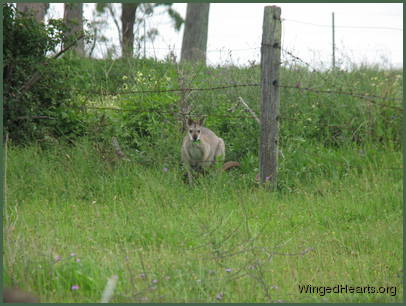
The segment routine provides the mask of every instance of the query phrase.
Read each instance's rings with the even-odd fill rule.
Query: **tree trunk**
[[[73,40],[74,39],[83,33],[83,3],[64,3],[64,22],[69,28],[67,34],[66,32],[67,38],[71,36]],[[77,43],[73,49],[78,55],[85,56],[84,47],[84,40],[80,39]]]
[[[194,62],[199,62],[206,63],[207,38],[208,36],[208,25],[209,11],[210,3],[188,3],[187,8],[184,32],[182,44],[181,55],[181,62],[187,61]]]
[[[122,30],[122,57],[132,57],[134,49],[134,27],[136,12],[137,6],[138,8],[139,3],[122,3],[122,13],[121,17],[122,27],[121,32]]]
[[[49,7],[49,3],[21,3],[17,2],[17,7],[16,5],[17,10],[18,10],[25,13],[32,13],[35,19],[39,22],[44,22],[45,16],[46,13]]]

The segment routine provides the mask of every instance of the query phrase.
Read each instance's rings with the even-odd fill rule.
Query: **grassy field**
[[[278,189],[274,193],[259,187],[255,179],[258,172],[259,125],[236,103],[241,96],[257,115],[260,110],[260,87],[254,86],[192,91],[190,95],[175,91],[181,88],[214,88],[232,84],[260,84],[260,67],[254,64],[248,67],[219,67],[179,66],[169,61],[163,62],[142,59],[97,60],[66,56],[60,62],[67,75],[63,85],[72,89],[72,99],[57,107],[44,110],[44,114],[57,119],[25,122],[32,134],[30,143],[10,132],[7,160],[7,200],[3,218],[3,276],[5,286],[17,286],[37,294],[43,302],[99,302],[108,280],[117,280],[111,302],[403,302],[403,180],[401,144],[403,80],[403,71],[361,65],[349,71],[339,69],[316,71],[297,63],[282,66],[281,73],[280,146]],[[180,112],[189,108],[191,115],[208,114],[207,126],[223,138],[226,144],[226,160],[240,161],[241,167],[219,175],[213,174],[203,177],[192,187],[184,183],[180,155],[182,137]],[[131,161],[119,160],[111,145],[112,136],[116,138]]]
[[[67,37],[59,35],[57,20],[48,30],[25,19],[14,18],[9,6],[5,6],[6,41],[4,52],[4,146],[6,150],[5,201],[3,213],[3,287],[17,287],[37,295],[42,302],[60,303],[65,302],[97,303],[104,299],[106,284],[114,284],[109,301],[118,303],[223,302],[403,302],[403,217],[402,188],[403,69],[392,69],[382,56],[381,65],[351,64],[341,49],[336,69],[301,60],[301,53],[282,49],[280,77],[274,84],[280,91],[278,188],[272,192],[257,183],[260,126],[241,104],[242,98],[256,115],[261,111],[261,66],[253,60],[244,66],[234,66],[231,49],[221,67],[177,62],[172,53],[164,60],[131,57],[98,59],[79,56],[65,49],[52,59],[49,52]],[[226,145],[226,161],[238,161],[241,166],[226,173],[210,173],[191,185],[185,184],[180,152],[185,118],[199,119],[206,116],[205,125],[223,139]],[[121,160],[111,141],[117,140],[129,161]]]
[[[240,170],[201,178],[194,187],[182,183],[181,167],[166,167],[160,163],[147,167],[134,162],[106,161],[90,141],[83,140],[73,145],[58,144],[46,149],[33,145],[22,147],[9,144],[7,164],[7,205],[3,219],[3,275],[6,286],[16,285],[38,294],[43,302],[99,302],[107,280],[115,275],[119,278],[111,302],[401,302],[403,298],[403,257],[402,160],[401,151],[376,145],[362,146],[351,145],[334,149],[308,143],[296,148],[296,155],[285,148],[280,171],[280,190],[272,194],[256,185],[255,174]],[[300,293],[299,285],[324,286],[384,287],[385,293]]]

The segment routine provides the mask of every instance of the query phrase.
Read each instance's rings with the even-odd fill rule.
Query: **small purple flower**
[[[62,260],[62,257],[58,255],[54,257],[55,262],[58,262]]]
[[[71,258],[72,257],[75,257],[76,255],[76,254],[72,252],[73,253],[70,253]]]
[[[168,172],[168,168],[166,167],[164,167],[163,170],[164,172]]]
[[[157,284],[159,282],[157,281],[159,280],[156,279],[152,280],[153,285],[154,284]]]
[[[226,268],[225,271],[228,272],[232,272],[232,269],[230,268]]]
[[[76,261],[78,263],[81,261],[80,258],[76,258],[75,262]]]
[[[145,279],[146,277],[145,273],[141,273],[139,276],[141,277],[139,278]]]
[[[77,285],[72,285],[71,288],[71,290],[79,290],[80,287]]]

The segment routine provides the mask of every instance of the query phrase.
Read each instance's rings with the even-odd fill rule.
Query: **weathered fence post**
[[[275,190],[277,185],[277,167],[278,155],[279,121],[279,78],[281,46],[281,11],[280,7],[274,6],[267,6],[264,8],[263,31],[261,50],[261,68],[262,90],[261,121],[261,126],[260,147],[259,151],[260,155],[260,183],[263,184],[269,179],[270,185],[271,190]]]

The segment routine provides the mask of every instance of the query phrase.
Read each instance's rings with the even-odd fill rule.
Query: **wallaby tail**
[[[241,166],[240,165],[240,163],[238,162],[233,161],[229,161],[225,163],[224,164],[222,168],[223,171],[227,171],[232,168],[237,167]]]

